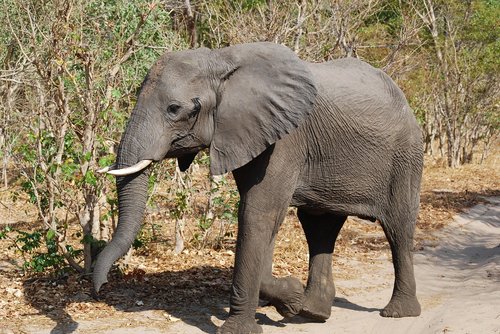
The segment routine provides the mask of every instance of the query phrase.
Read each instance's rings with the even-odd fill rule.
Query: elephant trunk
[[[145,209],[147,198],[148,181],[150,172],[149,168],[140,173],[129,176],[121,177],[117,178],[117,185],[119,209],[119,217],[117,227],[112,239],[99,255],[93,271],[93,281],[95,293],[98,293],[102,285],[107,282],[107,275],[114,262],[125,254],[131,246],[141,226]]]
[[[93,276],[94,293],[98,293],[102,285],[107,282],[107,275],[114,262],[125,254],[130,248],[141,226],[148,196],[148,181],[151,169],[152,168],[147,167],[130,175],[121,176],[117,176],[116,182],[118,197],[118,223],[112,239],[106,246],[99,255],[94,268]],[[118,169],[132,166],[137,163],[139,159],[144,159],[141,155],[145,152],[148,154],[146,147],[151,147],[150,131],[145,130],[144,120],[146,116],[142,110],[138,110],[133,113],[119,146],[117,154],[117,160],[115,165]]]

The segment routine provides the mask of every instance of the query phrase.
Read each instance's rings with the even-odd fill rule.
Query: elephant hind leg
[[[268,302],[273,306],[274,306],[280,315],[286,318],[292,317],[301,311],[304,297],[304,287],[300,280],[292,276],[279,278],[272,276],[272,264],[274,245],[274,239],[265,253],[264,266],[259,294],[259,298]]]
[[[391,187],[391,198],[389,198],[390,208],[386,212],[380,222],[391,247],[392,261],[394,268],[394,286],[391,299],[387,305],[379,314],[384,317],[410,317],[420,315],[421,309],[416,294],[416,290],[415,275],[413,269],[413,237],[417,220],[419,201],[421,170],[421,164],[409,162],[403,172],[395,173]]]
[[[335,289],[332,272],[332,256],[338,235],[347,217],[330,214],[313,215],[299,209],[298,216],[304,230],[308,244],[310,257],[309,262],[309,275],[302,309],[299,315],[319,321],[324,321],[330,317],[332,304],[335,297]]]
[[[389,303],[381,312],[381,316],[388,317],[401,317],[418,316],[421,312],[421,308],[416,296],[416,284],[414,275],[413,258],[413,241],[414,233],[418,212],[419,194],[420,174],[416,173],[412,176],[398,178],[393,185],[393,198],[391,211],[380,222],[390,245],[395,275],[395,279],[392,297]],[[412,192],[407,192],[410,188]]]
[[[279,278],[273,277],[271,274],[267,275],[262,279],[259,297],[264,300],[269,301],[270,304],[275,307],[279,314],[284,317],[287,318],[294,316],[300,312],[302,308],[304,299],[304,287],[300,280],[292,276]]]
[[[395,272],[395,279],[392,297],[389,303],[381,312],[381,316],[388,317],[401,317],[418,316],[421,312],[421,308],[416,296],[416,285],[414,275],[412,252],[414,223],[401,221],[396,227],[391,221],[382,221],[381,224],[383,228],[390,245],[391,249],[393,264]]]

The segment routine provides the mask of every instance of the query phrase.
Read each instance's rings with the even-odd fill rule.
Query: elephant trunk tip
[[[93,286],[92,291],[91,293],[93,298],[97,300],[99,299],[99,292],[102,286],[108,282],[106,277],[101,277],[103,276],[95,273],[94,272],[93,279]]]

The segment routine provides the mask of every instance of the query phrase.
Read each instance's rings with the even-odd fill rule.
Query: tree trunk
[[[176,198],[179,203],[177,203],[177,209],[175,210],[174,217],[176,219],[175,226],[175,244],[174,253],[178,254],[182,252],[184,248],[184,230],[185,222],[184,217],[185,211],[188,207],[189,197],[188,193],[190,188],[190,182],[185,182],[190,179],[187,177],[184,178],[182,173],[179,168],[178,162],[176,159],[176,168],[174,177],[175,187],[175,194]],[[186,173],[189,173],[189,169],[193,167],[190,167]]]
[[[180,218],[176,220],[175,225],[175,244],[174,253],[176,254],[180,254],[184,249],[184,229],[185,223],[184,218]]]
[[[185,5],[186,23],[187,31],[189,38],[191,48],[192,48],[196,47],[197,43],[196,17],[196,15],[192,8],[190,0],[185,0]]]

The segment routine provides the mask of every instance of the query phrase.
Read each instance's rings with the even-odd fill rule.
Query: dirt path
[[[374,270],[357,281],[338,282],[336,286],[371,286],[358,294],[341,295],[337,304],[333,307],[332,316],[326,323],[312,326],[296,325],[292,328],[287,326],[287,333],[468,333],[500,333],[500,198],[495,198],[490,205],[477,205],[468,212],[457,217],[452,224],[439,234],[439,239],[415,254],[415,267],[418,294],[423,310],[421,316],[416,318],[388,319],[379,316],[378,311],[389,300],[392,290],[392,269],[381,262],[378,270]],[[273,329],[266,333],[279,333]],[[379,259],[383,262],[389,259]]]
[[[418,287],[417,292],[423,308],[422,315],[416,318],[388,319],[379,316],[379,311],[389,301],[392,290],[393,270],[389,264],[390,258],[383,256],[372,263],[360,264],[369,268],[363,268],[364,274],[359,279],[346,281],[337,281],[338,297],[333,309],[331,318],[325,323],[302,323],[296,319],[289,322],[280,322],[281,317],[271,308],[262,308],[258,316],[266,333],[437,333],[500,333],[500,198],[492,198],[489,205],[477,205],[465,214],[459,215],[451,225],[439,234],[439,239],[432,244],[424,245],[423,249],[415,254],[415,268]],[[172,333],[203,333],[199,330],[192,330],[184,324],[179,324],[172,327]]]
[[[500,198],[488,198],[489,204],[475,206],[466,213],[459,216],[431,242],[424,244],[423,248],[415,254],[415,266],[418,294],[423,309],[420,318],[389,319],[380,317],[378,312],[389,300],[392,291],[393,273],[388,252],[370,261],[345,259],[359,275],[355,280],[336,280],[338,296],[332,310],[332,317],[325,323],[308,323],[299,318],[284,320],[270,307],[259,308],[257,315],[258,322],[263,325],[264,333],[456,333],[500,333]],[[190,311],[177,314],[178,318],[159,310],[137,311],[127,313],[126,319],[101,318],[90,321],[78,321],[72,329],[51,327],[38,323],[24,326],[19,333],[105,333],[109,334],[128,333],[214,333],[228,313],[224,303],[208,307],[191,306]]]

